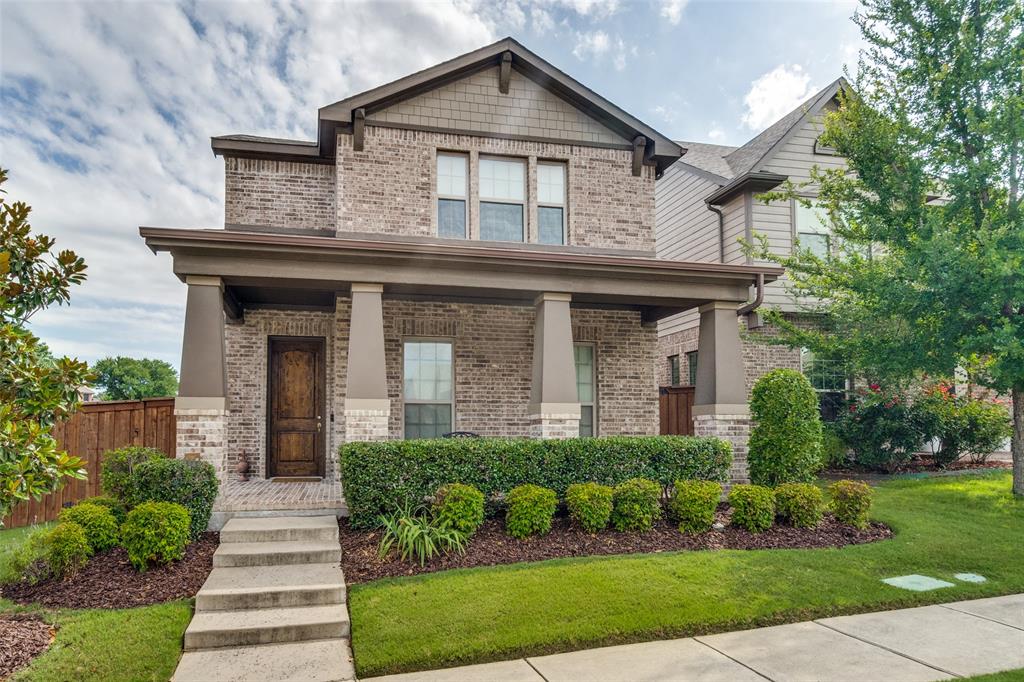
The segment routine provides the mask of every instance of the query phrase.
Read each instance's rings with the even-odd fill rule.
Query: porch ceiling
[[[335,292],[348,292],[351,282],[383,283],[386,297],[503,302],[512,304],[529,303],[541,292],[571,293],[575,305],[593,307],[618,307],[640,309],[649,322],[712,301],[745,302],[758,274],[763,274],[767,283],[782,275],[781,267],[682,262],[650,258],[566,251],[552,252],[513,246],[505,248],[467,244],[431,244],[213,230],[192,230],[142,227],[140,233],[154,252],[171,252],[175,274],[183,280],[189,275],[220,276],[237,300],[244,304],[330,306]]]

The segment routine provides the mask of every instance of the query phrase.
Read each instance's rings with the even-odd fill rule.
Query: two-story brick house
[[[303,142],[236,135],[213,138],[213,150],[225,163],[225,226],[221,229],[140,228],[150,249],[172,253],[174,272],[188,287],[178,403],[178,456],[199,456],[212,462],[226,480],[244,454],[254,479],[309,477],[337,480],[337,446],[350,440],[430,437],[460,431],[492,436],[552,437],[657,433],[657,321],[693,309],[707,339],[697,411],[701,433],[735,435],[741,468],[745,397],[735,312],[759,277],[774,280],[781,270],[763,265],[679,262],[655,257],[655,180],[685,152],[681,147],[511,40],[505,40],[320,109],[318,140]]]
[[[800,194],[813,201],[815,190],[809,183],[812,169],[843,168],[845,161],[819,142],[825,113],[838,105],[838,94],[846,82],[839,78],[740,147],[681,141],[687,155],[667,169],[656,188],[657,257],[691,261],[754,265],[755,261],[743,250],[740,239],[753,243],[756,235],[765,235],[773,252],[788,256],[796,247],[823,250],[832,247],[826,221],[820,213],[793,200],[765,202],[757,196],[779,186],[787,179],[802,187]],[[758,378],[771,369],[782,367],[805,371],[821,395],[824,417],[830,418],[847,384],[843,370],[812,358],[809,353],[763,342],[760,338],[778,333],[754,313],[739,317],[743,332],[743,368],[748,392]],[[661,385],[693,385],[699,368],[699,318],[694,310],[659,321],[659,346],[656,371]],[[764,287],[763,302],[769,307],[777,309],[799,325],[815,325],[813,302],[793,300],[783,277]]]

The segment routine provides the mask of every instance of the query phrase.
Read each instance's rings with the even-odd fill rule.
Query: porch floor
[[[249,481],[227,481],[222,483],[214,505],[213,512],[247,512],[317,510],[335,510],[344,509],[345,505],[340,481],[287,481],[264,479],[254,479]]]

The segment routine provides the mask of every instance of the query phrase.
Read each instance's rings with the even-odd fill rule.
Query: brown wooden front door
[[[694,432],[692,410],[696,389],[692,386],[662,386],[659,390],[660,416],[660,435],[693,435]]]
[[[268,401],[268,476],[299,477],[324,475],[325,411],[325,344],[323,338],[289,337],[269,337]]]

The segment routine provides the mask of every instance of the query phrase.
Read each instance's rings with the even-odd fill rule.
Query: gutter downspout
[[[765,285],[763,272],[756,275],[756,293],[754,301],[746,304],[737,310],[737,315],[740,316],[748,315],[758,308],[763,302]]]
[[[707,204],[707,208],[718,215],[720,263],[725,263],[724,222],[724,215],[720,207],[712,204]]]

